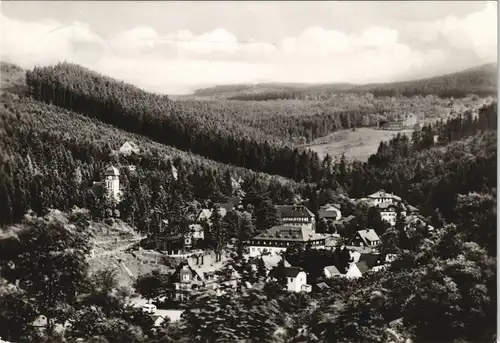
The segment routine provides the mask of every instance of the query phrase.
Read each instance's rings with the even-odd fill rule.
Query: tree
[[[212,343],[219,342],[236,342],[242,340],[253,342],[270,342],[277,327],[276,323],[280,315],[276,301],[268,298],[260,291],[243,289],[241,293],[236,294],[234,290],[228,289],[220,296],[214,297],[207,294],[203,294],[196,298],[194,307],[185,311],[182,315],[184,322],[183,331],[186,336],[190,337],[191,342],[208,342]]]
[[[64,214],[53,212],[43,218],[27,215],[22,225],[22,230],[15,235],[1,241],[0,263],[2,275],[11,282],[19,281],[22,289],[26,291],[36,304],[37,314],[44,315],[47,319],[47,332],[52,334],[55,323],[63,323],[68,318],[70,306],[75,303],[77,295],[81,292],[87,277],[87,270],[88,266],[86,257],[89,252],[89,241],[86,227],[80,227],[70,223]]]
[[[378,235],[382,236],[389,225],[381,218],[380,211],[375,207],[371,207],[368,209],[367,218],[367,227],[374,230]]]
[[[134,284],[134,289],[145,298],[151,300],[156,300],[160,297],[165,295],[169,295],[169,290],[172,287],[170,279],[170,275],[166,274],[162,274],[159,270],[153,270],[151,273],[147,274],[140,275],[137,279]]]
[[[455,207],[456,217],[456,222],[459,230],[466,232],[469,239],[485,247],[492,256],[496,256],[496,221],[497,213],[496,198],[494,194],[489,194],[471,193],[467,195],[458,194],[456,209]]]
[[[221,252],[224,246],[226,239],[226,228],[224,227],[224,223],[222,219],[221,210],[219,206],[214,206],[210,218],[209,232],[210,232],[209,238],[210,246],[214,249],[216,256],[216,262],[220,261],[221,257]]]
[[[37,312],[34,304],[30,300],[27,294],[19,291],[9,291],[0,293],[0,337],[9,341],[27,341],[35,335],[35,330],[32,324],[35,320],[37,316]]]
[[[270,200],[265,200],[255,205],[257,206],[254,211],[255,224],[256,230],[259,232],[265,231],[272,227],[272,226],[280,224],[280,219],[276,207],[272,204]]]

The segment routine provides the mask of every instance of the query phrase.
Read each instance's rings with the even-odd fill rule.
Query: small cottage
[[[341,219],[342,217],[340,204],[327,204],[323,206],[322,206],[318,212],[318,216],[320,220],[328,220],[337,221]]]
[[[375,248],[381,244],[381,241],[379,237],[376,232],[372,229],[363,229],[365,230],[360,230],[356,232],[354,236],[351,240],[351,245],[356,246],[371,248]]]
[[[131,155],[132,154],[139,154],[140,152],[140,150],[137,144],[131,141],[126,141],[120,148],[119,150],[120,154],[127,156]]]
[[[311,286],[307,284],[307,276],[305,272],[301,268],[295,267],[285,267],[285,274],[287,281],[287,290],[291,292],[308,292],[311,290]]]
[[[336,266],[332,265],[330,266],[326,266],[323,271],[324,273],[327,278],[340,277],[342,276],[342,273],[338,270]]]

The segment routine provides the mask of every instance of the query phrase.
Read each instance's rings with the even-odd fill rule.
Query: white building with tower
[[[105,174],[105,186],[106,194],[112,197],[116,202],[120,202],[122,195],[122,193],[120,189],[119,178],[120,174],[118,169],[113,166],[111,166],[106,169]]]

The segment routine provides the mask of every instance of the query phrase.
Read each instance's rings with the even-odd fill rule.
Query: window
[[[188,274],[184,274],[183,276],[183,280],[188,281],[189,279],[189,275]]]

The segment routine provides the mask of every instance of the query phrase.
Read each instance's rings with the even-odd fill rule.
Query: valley
[[[425,299],[452,280],[461,287],[449,291],[454,296],[431,312],[440,318],[452,306],[471,306],[460,294],[471,294],[473,286],[459,283],[462,276],[470,277],[492,298],[495,254],[497,104],[495,98],[480,92],[452,99],[423,93],[408,97],[346,92],[347,85],[304,98],[282,99],[176,98],[150,93],[76,65],[66,63],[25,71],[14,65],[1,63],[0,125],[0,269],[6,285],[0,295],[0,333],[12,341],[27,342],[33,337],[63,336],[90,343],[95,335],[110,342],[153,343],[196,341],[196,337],[231,334],[236,343],[248,339],[274,342],[326,340],[332,330],[351,340],[358,336],[338,316],[357,323],[372,310],[359,303],[360,299],[391,299],[379,321],[380,330],[367,326],[370,336],[401,335],[418,340],[426,337],[425,330],[435,330],[438,320],[424,321],[418,308],[434,306]],[[485,320],[467,335],[474,338],[491,336],[492,322]],[[496,305],[492,300],[475,303],[475,311],[491,318]],[[22,304],[22,326],[12,311]],[[462,323],[466,321],[457,311],[452,318]],[[445,337],[463,335],[450,329]],[[394,322],[403,320],[405,326],[394,328]],[[244,328],[234,318],[247,321]]]

